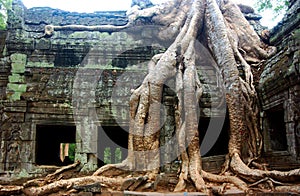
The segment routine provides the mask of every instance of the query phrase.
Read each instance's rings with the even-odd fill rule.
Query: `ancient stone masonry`
[[[81,30],[77,31],[71,30],[54,31],[52,35],[45,35],[45,25],[59,26],[74,25],[94,26],[99,25],[110,25],[123,26],[128,23],[126,11],[108,12],[82,13],[69,12],[50,8],[25,8],[20,0],[13,0],[13,10],[9,13],[7,35],[4,49],[0,61],[0,116],[1,120],[0,147],[0,176],[20,172],[32,175],[43,174],[50,167],[43,167],[47,161],[42,154],[46,154],[41,143],[47,142],[47,136],[50,140],[48,149],[54,149],[48,156],[59,159],[59,143],[76,143],[75,157],[84,165],[82,172],[95,170],[103,159],[102,155],[106,144],[102,136],[103,132],[107,134],[111,140],[123,147],[127,139],[126,131],[129,125],[129,101],[131,90],[136,88],[140,85],[148,71],[147,64],[154,55],[162,52],[169,46],[170,42],[163,42],[156,36],[160,27],[151,25],[151,21],[140,19],[132,27],[116,32],[105,32]],[[288,145],[288,152],[294,157],[298,156],[300,147],[299,108],[299,95],[300,91],[299,82],[299,11],[291,8],[292,13],[282,25],[287,27],[285,33],[275,29],[270,40],[279,47],[279,53],[267,62],[260,81],[260,94],[264,111],[263,115],[267,139],[266,151],[270,151],[272,139],[269,130],[271,130],[268,116],[276,108],[281,107],[279,111],[284,111],[284,126],[287,131],[287,142],[282,145]],[[209,126],[210,119],[226,118],[226,112],[222,82],[218,78],[219,71],[210,53],[199,44],[199,49],[203,50],[204,58],[200,59],[203,66],[198,67],[198,74],[204,90],[200,104],[200,123],[202,127]],[[162,111],[165,115],[161,137],[162,144],[170,140],[174,132],[173,104],[176,100],[174,96],[174,87],[172,81],[168,81],[165,85]],[[226,142],[228,125],[225,119],[221,138],[208,155],[216,155],[225,154]],[[259,25],[260,16],[256,15],[251,8],[239,5],[249,21],[259,33],[265,29]],[[208,157],[203,163],[204,170],[218,171],[224,160],[222,156],[215,158]],[[170,171],[176,163],[165,166],[165,172]],[[61,165],[60,161],[54,162],[49,161],[50,165]],[[168,159],[173,155],[165,153],[163,159]],[[290,160],[290,155],[284,155]],[[206,129],[201,132],[204,136]],[[290,28],[287,24],[294,24]],[[278,119],[282,113],[278,112]],[[126,130],[121,134],[121,129]]]
[[[26,9],[21,2],[16,0],[13,4],[13,8],[9,16],[6,43],[6,51],[2,59],[1,74],[1,104],[2,110],[0,172],[14,171],[22,169],[30,174],[42,173],[46,171],[36,163],[46,161],[40,156],[43,147],[39,140],[43,140],[41,134],[47,135],[47,129],[63,130],[62,125],[66,130],[76,126],[76,156],[85,166],[84,171],[94,170],[99,162],[96,155],[104,154],[99,136],[102,126],[106,126],[105,131],[112,131],[119,128],[128,129],[129,113],[129,99],[131,90],[139,86],[147,72],[147,64],[153,55],[160,53],[170,44],[159,40],[155,36],[159,27],[149,25],[147,21],[141,21],[142,25],[138,25],[119,32],[77,31],[68,30],[56,31],[50,36],[45,36],[44,29],[46,25],[64,26],[69,25],[83,25],[87,26],[100,25],[112,25],[123,26],[128,22],[125,11],[111,12],[77,13],[48,8],[38,8]],[[211,105],[223,105],[220,82],[216,78],[217,71],[211,59],[204,59],[206,65],[199,70],[199,78],[205,85],[205,90],[201,104],[201,115],[205,118],[225,115],[223,108],[211,107]],[[168,105],[173,102],[172,86],[166,85],[167,90],[164,104],[168,116]],[[166,122],[164,126],[166,137],[170,137],[175,128],[172,124],[172,117],[166,117]],[[48,148],[56,149],[55,143],[65,141],[57,138]],[[114,137],[118,137],[118,133],[114,133]],[[63,139],[64,133],[60,134]],[[122,139],[127,141],[126,137]]]
[[[79,31],[66,31],[56,32],[50,37],[44,37],[44,27],[49,24],[61,26],[71,24],[77,24],[90,26],[107,24],[116,25],[123,25],[127,23],[125,12],[99,12],[88,14],[73,13],[47,8],[26,9],[20,1],[14,1],[12,10],[9,15],[8,26],[8,31],[6,39],[6,51],[1,59],[1,106],[1,154],[0,173],[9,171],[13,172],[20,171],[21,168],[30,174],[36,174],[45,172],[36,163],[42,162],[38,148],[42,148],[38,140],[43,140],[41,134],[47,134],[47,130],[52,129],[63,131],[76,127],[77,135],[73,142],[76,142],[76,156],[85,166],[86,170],[94,170],[97,166],[98,126],[102,125],[111,126],[119,126],[128,123],[128,103],[131,89],[139,85],[147,71],[146,62],[155,54],[165,49],[161,46],[153,47],[147,43],[143,43],[143,37],[136,38],[131,32],[144,33],[149,32],[149,29],[135,29],[130,32],[107,33]],[[64,138],[65,133],[55,139],[61,142],[66,141],[58,138]],[[58,147],[49,145],[49,149]],[[95,118],[90,117],[95,111]]]
[[[299,138],[299,123],[300,99],[299,95],[300,91],[300,80],[299,63],[300,55],[299,51],[300,37],[300,14],[299,10],[300,2],[294,1],[283,19],[271,32],[270,43],[276,46],[278,50],[277,54],[266,62],[265,63],[265,67],[261,75],[259,87],[259,92],[262,104],[263,110],[261,115],[263,119],[263,129],[266,140],[265,151],[268,152],[273,152],[277,150],[284,151],[295,159],[299,158],[300,139]]]

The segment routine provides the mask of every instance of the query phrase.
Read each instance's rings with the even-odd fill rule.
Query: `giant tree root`
[[[41,178],[30,180],[23,184],[24,187],[37,186],[42,186],[58,180],[63,178],[63,173],[70,170],[74,169],[79,166],[80,166],[80,162],[78,161],[75,162],[75,163],[62,167],[58,169],[53,173],[47,175],[46,177],[42,178]]]
[[[75,188],[76,191],[76,187],[81,187],[85,185],[89,185],[97,183],[99,183],[103,186],[117,187],[121,187],[124,181],[124,178],[120,178],[116,177],[112,178],[97,176],[86,176],[88,177],[75,178],[64,180],[55,181],[55,182],[39,187],[32,187],[24,188],[22,192],[26,195],[32,196],[45,195],[58,192],[60,191],[64,191],[65,192]]]
[[[10,186],[11,185],[4,186],[0,185],[0,195],[17,195],[21,194],[24,187],[22,186],[12,186],[14,185]]]

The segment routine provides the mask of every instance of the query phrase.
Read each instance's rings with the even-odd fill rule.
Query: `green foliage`
[[[122,160],[122,152],[120,148],[116,148],[114,152],[114,154],[113,154],[112,155],[112,151],[110,147],[106,147],[104,150],[104,157],[103,161],[105,164],[109,164],[113,163],[114,160],[114,163],[120,163]],[[114,157],[112,156],[114,155]]]
[[[289,0],[258,0],[257,2],[256,0],[255,7],[257,8],[258,12],[262,12],[266,10],[272,10],[275,14],[277,16],[284,13],[287,9],[289,5]]]
[[[6,29],[7,11],[11,9],[12,5],[12,0],[0,0],[0,30],[2,30]]]
[[[112,163],[111,160],[111,151],[110,147],[106,147],[104,150],[104,158],[103,162],[106,164],[111,164]]]
[[[70,143],[69,146],[69,158],[73,163],[75,160],[75,156],[76,144],[74,143]]]
[[[120,163],[122,160],[122,152],[120,148],[116,148],[115,153],[115,163]]]

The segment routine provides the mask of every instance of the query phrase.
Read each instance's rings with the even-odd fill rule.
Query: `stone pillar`
[[[300,154],[300,122],[299,124],[300,118],[300,105],[299,107],[300,101],[299,97],[300,89],[300,85],[295,85],[289,89],[289,97],[290,97],[286,102],[286,117],[285,115],[286,124],[287,138],[289,151],[295,158],[299,156]]]
[[[26,92],[27,86],[25,83],[24,75],[23,75],[25,71],[25,67],[27,59],[27,55],[18,53],[15,53],[10,56],[10,58],[12,63],[11,68],[11,74],[9,77],[9,82],[7,85],[7,98],[13,101],[19,100],[21,99],[21,95],[22,93]]]
[[[296,152],[295,148],[296,144],[294,128],[293,116],[294,116],[292,107],[293,103],[291,99],[288,99],[284,101],[284,120],[286,129],[287,145],[288,145],[287,147],[290,154],[294,157],[296,157]]]
[[[262,112],[261,112],[260,116],[262,120],[260,121],[262,121],[262,125],[260,126],[262,126],[264,142],[264,152],[271,152],[272,150],[271,144],[271,140],[269,132],[270,127],[268,119],[265,111],[264,111]]]
[[[87,116],[82,116],[81,121],[76,123],[76,149],[75,160],[79,160],[84,166],[82,170],[84,172],[95,171],[97,168],[97,137],[98,139],[97,132],[98,134],[97,126],[92,122],[90,120]]]
[[[20,136],[20,131],[19,127],[13,127],[9,132],[5,142],[6,143],[5,147],[6,151],[5,162],[5,171],[15,172],[19,172],[21,169],[21,160],[22,142]]]
[[[162,170],[167,173],[172,171],[171,170],[172,163],[176,158],[177,150],[175,129],[175,124],[174,107],[175,97],[171,96],[164,96],[163,106],[164,108],[164,112],[162,120],[162,126],[160,139],[161,159],[161,163],[163,163]]]
[[[31,132],[26,125],[24,121],[24,113],[26,110],[26,102],[20,101],[11,102],[9,101],[3,101],[0,111],[0,125],[1,129],[0,134],[0,172],[8,172],[19,173],[23,167],[26,162],[26,166],[32,164],[32,137]]]

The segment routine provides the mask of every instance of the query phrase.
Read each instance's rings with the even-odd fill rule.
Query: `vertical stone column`
[[[291,153],[293,157],[297,158],[300,154],[300,122],[299,124],[300,118],[300,105],[299,107],[300,101],[299,97],[300,89],[300,85],[295,85],[289,89],[289,98],[286,102],[286,113],[285,117],[287,136],[287,140],[289,152]]]
[[[24,122],[27,105],[25,101],[15,101],[11,102],[6,100],[1,103],[2,105],[0,109],[0,125],[1,129],[0,134],[0,172],[11,172],[18,173],[22,170],[28,170],[32,167],[33,160],[32,144],[33,146],[31,131],[29,125]]]
[[[300,154],[300,84],[294,86],[294,90],[293,95],[294,100],[295,112],[296,114],[294,119],[295,123],[295,129],[297,144],[296,142],[297,155],[299,158]]]
[[[4,172],[5,171],[6,153],[7,153],[6,149],[6,145],[7,145],[5,140],[6,138],[6,131],[7,127],[11,126],[10,119],[10,118],[4,110],[4,107],[1,102],[0,107],[0,123],[1,127],[0,138],[0,173]]]
[[[26,62],[27,60],[27,55],[18,53],[15,53],[10,56],[10,58],[12,63],[11,66],[11,74],[9,77],[9,82],[7,85],[7,98],[13,101],[20,100],[21,94],[25,92],[26,92],[27,85],[25,83],[24,75]]]
[[[99,77],[94,69],[82,69],[77,72],[77,76],[74,81],[73,94],[73,107],[74,117],[76,124],[76,149],[75,160],[79,160],[84,166],[82,170],[87,172],[97,170],[97,148],[98,132],[98,128],[97,123],[98,119],[96,111],[95,98],[95,92],[97,81]]]
[[[285,114],[284,119],[286,127],[286,133],[288,148],[289,153],[295,158],[297,157],[297,146],[299,145],[300,139],[300,135],[298,136],[297,137],[296,128],[296,123],[295,121],[297,117],[297,107],[295,104],[295,99],[294,95],[293,88],[290,88],[288,92],[289,96],[289,99],[285,100],[284,105]]]
[[[90,120],[87,116],[81,116],[82,120],[81,121],[76,123],[76,149],[75,160],[79,160],[84,167],[83,167],[82,171],[87,171],[85,172],[93,171],[97,169],[97,137],[98,139],[97,132],[98,134],[97,126],[92,122]],[[88,109],[84,110],[88,113]]]
[[[264,152],[271,152],[272,150],[271,145],[271,141],[269,131],[270,127],[268,119],[266,115],[266,112],[264,111],[262,112],[261,112],[260,116],[262,120],[262,125],[260,126],[262,126],[264,142]]]
[[[173,96],[164,96],[163,106],[164,108],[164,112],[163,116],[164,116],[162,124],[160,140],[161,156],[161,163],[164,163],[162,170],[165,172],[171,172],[171,169],[172,163],[177,156],[176,157],[177,151],[176,139],[175,130],[175,124],[174,107],[175,97]]]
[[[8,171],[14,172],[19,172],[21,169],[21,155],[22,147],[21,149],[22,143],[20,136],[20,129],[17,127],[11,130],[6,142],[6,151],[5,170]]]

